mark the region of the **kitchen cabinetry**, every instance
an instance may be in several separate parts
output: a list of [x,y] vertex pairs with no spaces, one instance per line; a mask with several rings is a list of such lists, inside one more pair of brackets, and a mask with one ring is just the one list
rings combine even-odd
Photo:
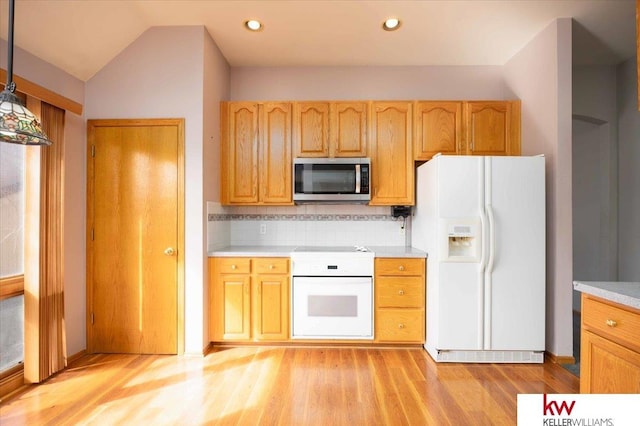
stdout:
[[294,102],[294,152],[296,157],[365,157],[367,153],[367,128],[368,102],[348,102]]
[[211,257],[209,261],[210,287],[210,340],[215,342],[228,341],[288,341],[289,334],[289,258]]
[[221,204],[232,205],[292,205],[292,189],[291,120],[292,114],[291,103],[277,102],[254,103],[250,102],[222,102],[221,108]]
[[419,161],[425,161],[431,159],[437,153],[452,155],[520,155],[520,101],[469,101],[465,102],[429,101],[417,101],[414,106],[414,160]]
[[414,106],[414,159],[418,161],[425,161],[431,159],[436,153],[449,154],[463,154],[462,137],[462,102],[417,101]]
[[412,150],[412,102],[373,102],[371,106],[370,121],[370,156],[371,160],[372,194],[370,205],[414,205],[414,168]]
[[580,393],[640,393],[640,310],[635,309],[583,293],[582,298],[581,355],[580,388]]
[[424,343],[425,337],[425,258],[375,258],[375,341],[382,343]]
[[468,155],[520,155],[520,122],[521,118],[520,109],[520,101],[469,101],[463,103],[464,135],[464,145],[463,152]]

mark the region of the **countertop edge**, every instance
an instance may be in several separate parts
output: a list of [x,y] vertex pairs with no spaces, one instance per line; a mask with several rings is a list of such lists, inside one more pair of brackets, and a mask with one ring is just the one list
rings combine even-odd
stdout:
[[640,310],[640,283],[630,282],[600,282],[574,281],[573,286],[575,290],[591,295],[632,308]]
[[[296,246],[228,246],[208,251],[207,256],[210,257],[290,257],[292,252],[295,250]],[[386,247],[376,246],[368,248],[374,253],[375,257],[417,258],[428,258],[427,253],[421,250],[410,247],[400,246],[394,246]]]

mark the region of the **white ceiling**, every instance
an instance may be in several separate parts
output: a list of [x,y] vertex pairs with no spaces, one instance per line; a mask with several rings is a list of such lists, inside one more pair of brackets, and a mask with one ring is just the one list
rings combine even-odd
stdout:
[[[472,0],[416,0],[412,1],[352,0],[287,0],[244,1],[240,0],[16,0],[15,45],[85,81],[91,77],[146,30],[153,26],[204,25],[232,66],[349,66],[452,65],[503,65],[533,37],[558,17],[574,17],[574,64],[616,64],[635,55],[635,0],[502,0],[494,1]],[[8,0],[0,0],[0,37],[7,39]],[[397,32],[386,32],[381,29],[382,20],[392,16],[402,19],[402,27]],[[266,25],[263,31],[253,34],[244,29],[243,22],[250,18],[260,19]]]

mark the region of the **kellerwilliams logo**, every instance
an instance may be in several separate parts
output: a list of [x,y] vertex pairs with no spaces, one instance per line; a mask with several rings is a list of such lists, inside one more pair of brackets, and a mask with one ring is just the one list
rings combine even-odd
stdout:
[[615,426],[638,425],[638,412],[636,407],[640,407],[640,394],[518,394],[517,399],[517,425],[522,426]]

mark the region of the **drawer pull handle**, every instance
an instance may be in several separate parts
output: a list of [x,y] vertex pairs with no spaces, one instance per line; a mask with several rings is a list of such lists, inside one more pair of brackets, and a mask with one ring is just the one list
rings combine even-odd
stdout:
[[400,271],[404,271],[405,269],[406,268],[402,265],[400,265],[399,268]]
[[402,294],[403,296],[405,292],[404,291],[404,290],[400,290],[399,289],[398,294],[402,296]]
[[617,325],[617,321],[611,319],[607,319],[606,321],[606,325],[610,327],[616,327]]
[[272,270],[276,267],[275,266],[271,264],[270,266],[269,264],[269,269]]
[[404,324],[400,323],[398,326],[399,329],[403,329],[405,327]]
[[231,268],[233,270],[237,269],[237,267],[234,263],[233,265],[232,263]]

